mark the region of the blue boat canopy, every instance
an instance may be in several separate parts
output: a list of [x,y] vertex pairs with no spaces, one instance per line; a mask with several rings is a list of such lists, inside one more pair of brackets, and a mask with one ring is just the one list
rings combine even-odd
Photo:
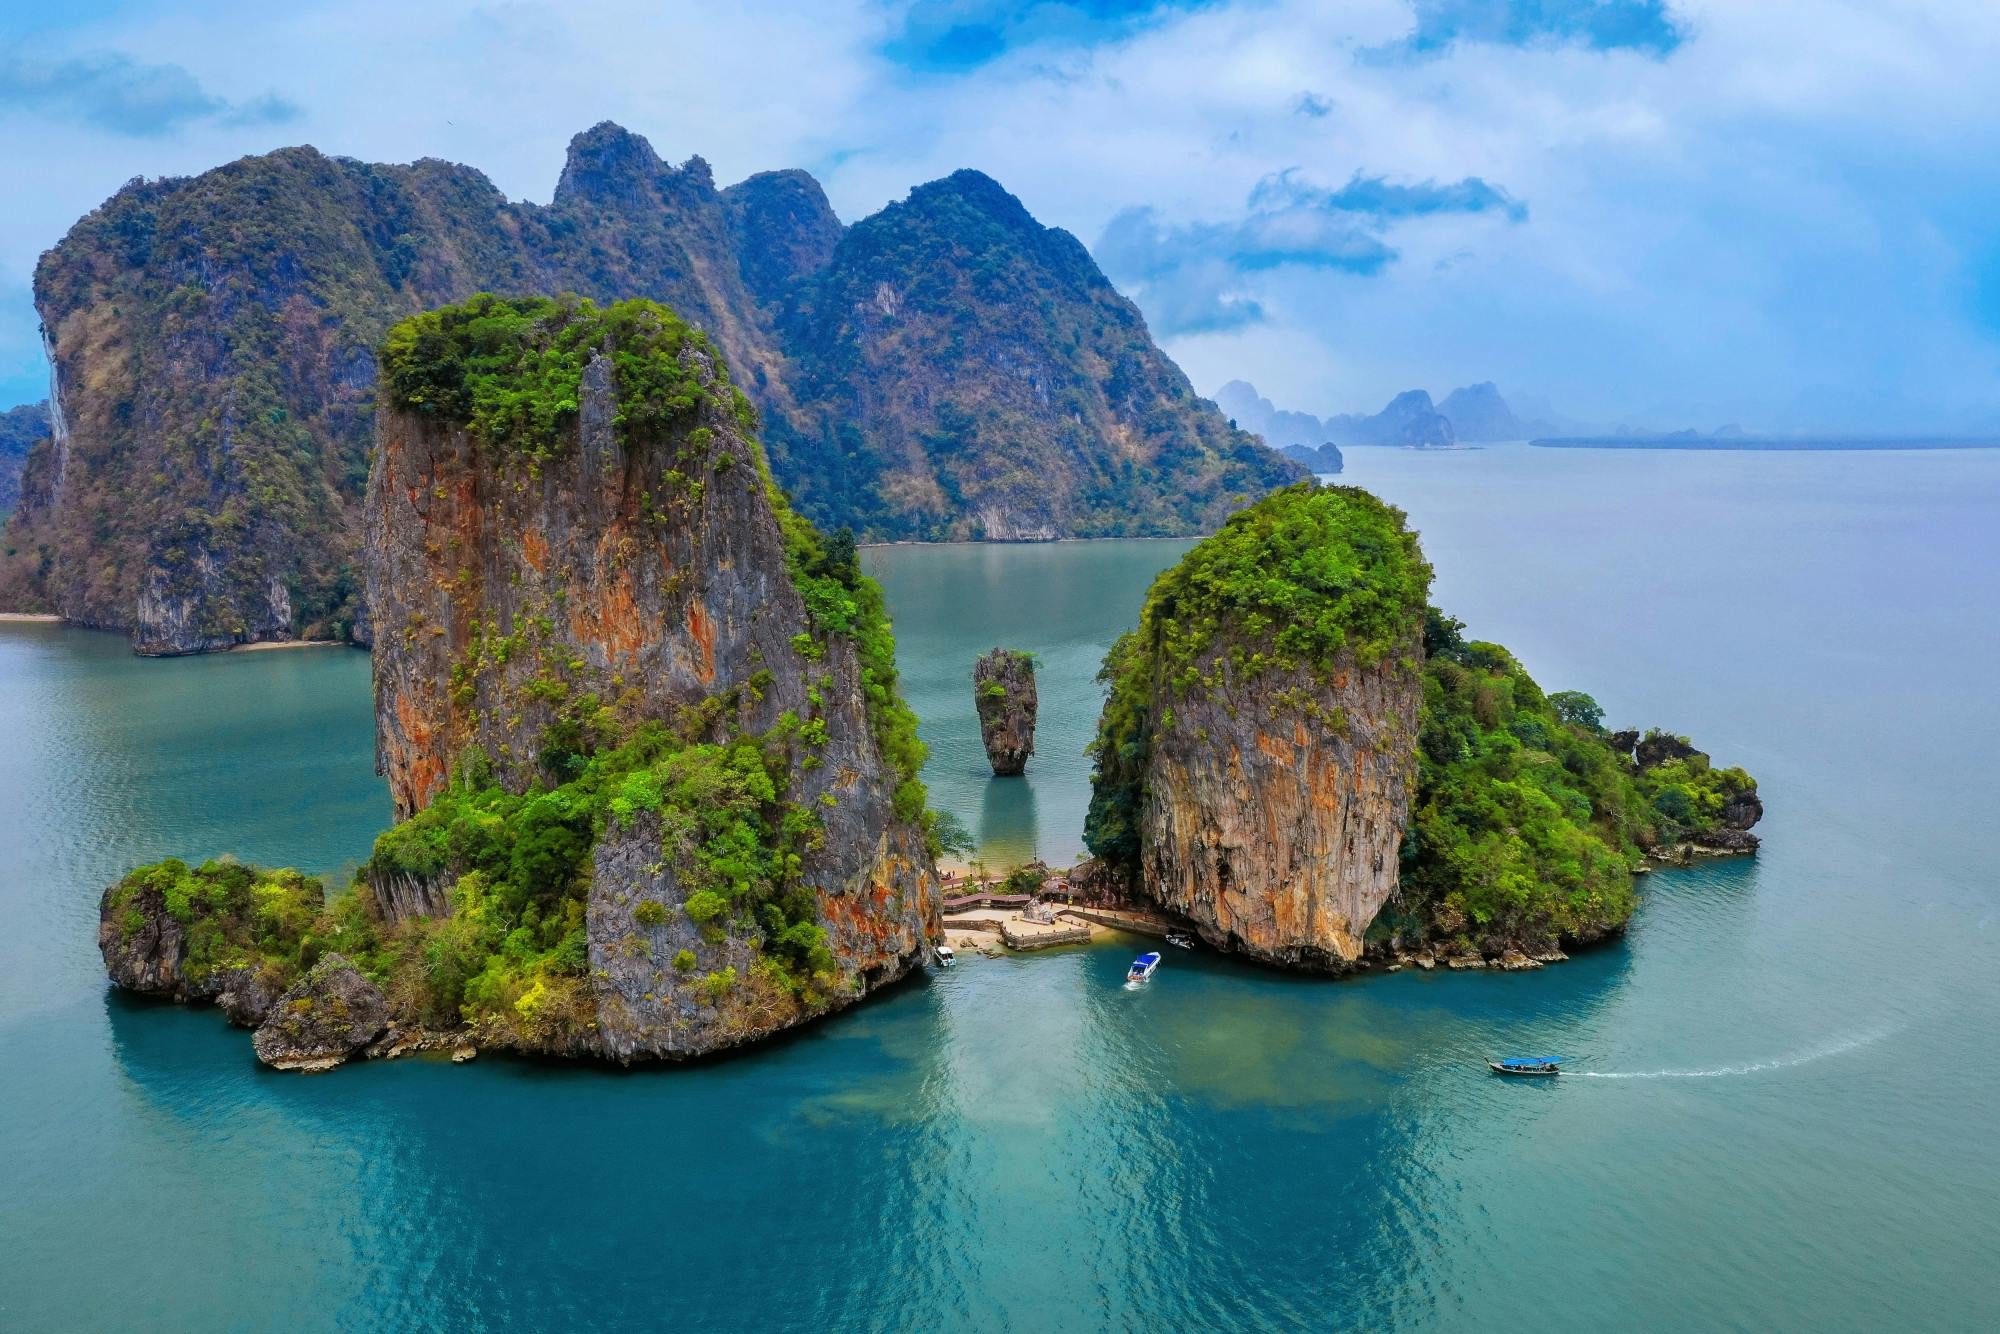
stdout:
[[1556,1056],[1533,1058],[1504,1058],[1499,1062],[1503,1067],[1516,1069],[1525,1068],[1534,1068],[1559,1064],[1563,1058]]
[[1161,956],[1156,952],[1149,952],[1138,956],[1134,964],[1141,964],[1151,961],[1157,962]]

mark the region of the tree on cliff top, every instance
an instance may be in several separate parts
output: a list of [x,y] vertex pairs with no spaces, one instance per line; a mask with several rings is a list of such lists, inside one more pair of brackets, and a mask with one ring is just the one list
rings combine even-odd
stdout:
[[1138,814],[1153,731],[1180,696],[1248,683],[1267,671],[1329,673],[1347,663],[1368,668],[1401,653],[1415,671],[1431,573],[1401,512],[1363,489],[1303,483],[1282,489],[1232,516],[1220,532],[1198,544],[1150,586],[1137,628],[1115,643],[1098,677],[1110,690],[1091,751],[1096,765],[1084,840],[1093,853],[1115,864],[1131,865],[1139,852]]

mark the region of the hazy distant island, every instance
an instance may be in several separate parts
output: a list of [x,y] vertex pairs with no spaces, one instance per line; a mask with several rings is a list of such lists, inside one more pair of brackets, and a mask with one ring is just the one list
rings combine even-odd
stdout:
[[[1525,418],[1517,414],[1492,380],[1460,387],[1435,404],[1427,391],[1415,388],[1396,395],[1381,411],[1371,414],[1344,413],[1322,419],[1308,413],[1279,409],[1246,381],[1232,380],[1217,390],[1215,401],[1240,427],[1260,435],[1270,444],[1311,465],[1327,457],[1310,451],[1331,450],[1331,460],[1339,460],[1338,447],[1369,446],[1447,448],[1459,445],[1517,442],[1539,435],[1577,434],[1589,428],[1546,410]],[[1338,472],[1339,467],[1314,467],[1317,472]]]
[[42,402],[18,406],[0,413],[0,521],[13,512],[21,496],[24,470],[31,451],[50,436],[48,405]]
[[1649,450],[1768,451],[1875,451],[2000,448],[2000,437],[1897,437],[1781,436],[1755,434],[1724,427],[1713,433],[1700,433],[1691,429],[1664,433],[1631,432],[1608,435],[1563,436],[1531,439],[1530,445],[1547,448]]

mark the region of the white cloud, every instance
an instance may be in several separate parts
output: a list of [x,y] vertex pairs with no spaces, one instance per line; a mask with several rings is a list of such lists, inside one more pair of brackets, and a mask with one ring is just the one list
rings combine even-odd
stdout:
[[101,50],[187,71],[207,95],[241,106],[271,90],[302,111],[294,125],[231,125],[209,116],[145,144],[72,122],[12,134],[18,206],[0,221],[0,284],[24,283],[36,253],[131,174],[191,171],[288,141],[389,161],[433,153],[478,165],[512,195],[547,198],[569,134],[607,116],[648,135],[666,157],[702,153],[724,181],[777,165],[813,168],[849,220],[961,165],[987,170],[1044,219],[1095,243],[1121,210],[1150,207],[1166,239],[1236,225],[1257,182],[1291,167],[1333,187],[1359,173],[1401,182],[1482,180],[1528,206],[1518,225],[1470,215],[1398,220],[1390,240],[1402,258],[1369,275],[1292,267],[1217,270],[1217,287],[1262,310],[1266,323],[1170,342],[1203,389],[1240,374],[1300,409],[1325,412],[1377,405],[1396,389],[1487,379],[1543,390],[1575,413],[1714,411],[1775,425],[1801,419],[1800,393],[1829,382],[1952,422],[1991,408],[2000,312],[1982,321],[1971,275],[1996,271],[1988,219],[2000,194],[2000,116],[1986,87],[2000,51],[2000,8],[1971,0],[1685,0],[1670,7],[1688,39],[1663,60],[1641,51],[1463,41],[1415,63],[1355,58],[1413,32],[1413,10],[1400,0],[1333,6],[1289,0],[1198,9],[1088,46],[1032,42],[960,76],[911,73],[881,54],[899,28],[895,5],[859,0],[801,7],[787,20],[766,7],[453,1],[421,6],[365,1],[130,14],[44,40],[50,61]]

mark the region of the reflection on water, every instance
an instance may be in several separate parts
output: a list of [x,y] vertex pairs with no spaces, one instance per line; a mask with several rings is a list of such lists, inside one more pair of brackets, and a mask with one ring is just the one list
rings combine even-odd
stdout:
[[[882,582],[895,621],[901,682],[932,754],[923,774],[934,804],[957,815],[982,842],[981,857],[998,870],[1035,856],[1061,867],[1082,856],[1082,823],[1088,800],[1089,761],[1083,752],[1093,737],[1103,694],[1094,677],[1113,640],[1136,624],[1144,593],[1153,578],[1190,548],[1184,540],[1009,545],[896,546],[865,550],[866,570]],[[996,646],[1027,650],[1037,656],[1038,718],[1035,753],[1021,778],[994,781],[981,743],[972,693],[972,669],[978,657]]]
[[1033,781],[1023,776],[989,778],[982,793],[977,833],[979,843],[978,856],[993,871],[1007,871],[1034,858],[1038,850],[1038,801]]

